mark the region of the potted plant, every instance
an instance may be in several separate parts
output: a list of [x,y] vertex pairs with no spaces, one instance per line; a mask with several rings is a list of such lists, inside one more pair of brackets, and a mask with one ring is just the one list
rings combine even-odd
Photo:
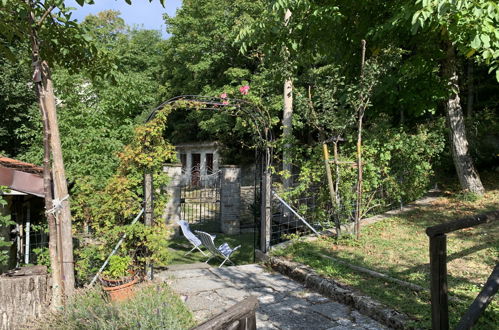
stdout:
[[133,295],[133,286],[139,281],[133,269],[133,259],[129,256],[113,255],[110,259],[108,268],[100,278],[104,290],[108,295],[111,301],[122,301],[127,299]]

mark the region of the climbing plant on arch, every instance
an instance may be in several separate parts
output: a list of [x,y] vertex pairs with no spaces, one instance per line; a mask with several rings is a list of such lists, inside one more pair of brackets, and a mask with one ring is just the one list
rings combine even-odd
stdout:
[[[137,250],[145,248],[150,252],[145,256],[139,256],[139,262],[161,264],[168,261],[169,255],[165,238],[168,234],[168,229],[160,219],[169,197],[165,194],[156,194],[153,204],[143,205],[146,188],[143,181],[146,173],[154,177],[154,187],[150,180],[149,192],[156,191],[167,184],[169,179],[163,171],[163,164],[176,161],[175,147],[166,141],[164,135],[169,115],[173,112],[187,109],[193,111],[218,111],[233,116],[244,117],[254,133],[253,142],[245,141],[246,145],[250,144],[260,153],[264,172],[262,179],[261,202],[262,226],[261,249],[265,251],[270,239],[270,180],[273,137],[270,127],[270,115],[261,108],[246,100],[197,96],[179,96],[165,102],[152,110],[145,123],[136,128],[131,143],[127,145],[119,155],[119,163],[116,173],[109,180],[103,191],[77,196],[82,200],[75,203],[81,205],[85,204],[96,206],[90,208],[88,214],[95,234],[104,244],[97,247],[89,246],[77,251],[77,267],[79,281],[85,281],[94,274],[123,233],[127,233],[127,237],[118,253],[131,255]],[[130,219],[140,212],[143,206],[151,209],[152,217],[150,224],[155,226],[148,226],[139,222],[133,226],[128,226]]]
[[[261,180],[260,199],[260,212],[261,216],[260,233],[260,249],[265,252],[269,250],[271,218],[271,183],[273,140],[273,136],[271,128],[272,124],[272,120],[270,114],[262,107],[258,106],[251,102],[240,99],[231,99],[227,98],[227,94],[223,93],[219,98],[203,96],[189,95],[177,96],[163,103],[152,111],[146,120],[146,124],[156,125],[158,120],[163,120],[166,125],[166,116],[175,108],[193,109],[198,111],[202,110],[221,111],[233,116],[243,116],[247,118],[248,122],[255,134],[254,138],[251,145],[256,151],[260,153],[261,164],[263,171]],[[144,177],[144,189],[151,192],[153,191],[152,180],[147,173]],[[152,210],[152,196],[145,192],[145,203],[146,215],[148,209]],[[142,157],[148,157],[147,143],[143,143],[144,151]],[[246,94],[250,86],[243,86],[241,93]]]

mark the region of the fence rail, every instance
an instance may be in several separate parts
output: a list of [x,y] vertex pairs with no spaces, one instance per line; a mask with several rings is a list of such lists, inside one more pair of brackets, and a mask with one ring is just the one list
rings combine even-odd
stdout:
[[[426,232],[429,237],[430,243],[431,296],[432,325],[432,329],[444,330],[449,329],[448,296],[447,275],[447,249],[446,234],[454,231],[471,227],[499,220],[499,210],[456,220],[427,228]],[[490,301],[489,297],[497,292],[498,278],[497,265],[484,288],[475,301],[480,300],[476,303],[474,302],[460,321],[458,329],[469,329],[475,323]]]
[[258,307],[258,299],[254,296],[249,296],[249,297],[231,307],[226,311],[216,316],[194,328],[191,330],[224,330],[228,329],[235,330],[256,330],[256,310]]

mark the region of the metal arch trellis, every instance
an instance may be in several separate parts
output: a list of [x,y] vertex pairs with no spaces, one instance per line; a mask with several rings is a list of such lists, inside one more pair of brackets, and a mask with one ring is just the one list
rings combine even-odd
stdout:
[[[260,195],[260,248],[263,253],[267,252],[270,248],[271,222],[271,205],[272,197],[271,193],[273,145],[274,138],[271,128],[271,117],[268,112],[252,103],[241,99],[224,98],[198,95],[181,95],[172,98],[162,103],[151,111],[145,122],[148,122],[153,119],[157,112],[164,108],[165,106],[178,104],[178,108],[195,108],[201,110],[208,110],[224,112],[232,116],[236,116],[243,114],[250,118],[258,135],[259,139],[255,148],[255,152],[263,152],[262,163],[262,172]],[[145,204],[146,213],[149,208],[152,208],[152,195],[148,198],[146,193]],[[152,185],[148,190],[152,193]],[[146,188],[146,180],[144,184]]]
[[[156,113],[167,105],[172,105],[176,103],[183,103],[182,106],[189,108],[189,103],[201,105],[198,109],[203,110],[223,111],[233,116],[237,116],[238,114],[242,113],[250,117],[259,135],[260,141],[263,144],[259,147],[269,147],[272,153],[272,148],[271,143],[273,140],[273,135],[271,129],[271,118],[268,112],[245,100],[240,99],[224,98],[195,95],[180,95],[172,98],[162,103],[151,111],[146,120],[146,123],[153,119]],[[268,157],[268,163],[272,157]],[[192,105],[190,108],[194,108]]]

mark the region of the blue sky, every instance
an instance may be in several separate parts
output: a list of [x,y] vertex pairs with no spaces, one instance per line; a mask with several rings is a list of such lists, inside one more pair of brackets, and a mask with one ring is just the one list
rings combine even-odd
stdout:
[[149,29],[160,30],[165,38],[169,35],[166,34],[163,18],[163,14],[167,13],[172,17],[175,13],[176,9],[181,6],[181,0],[166,0],[164,9],[161,5],[158,0],[154,0],[151,4],[148,0],[132,0],[132,5],[127,5],[124,0],[95,0],[95,5],[87,5],[80,7],[75,0],[65,0],[66,6],[75,7],[76,9],[71,16],[81,22],[89,14],[94,14],[104,10],[113,9],[121,12],[121,16],[128,25],[132,26],[136,25],[140,28]]

